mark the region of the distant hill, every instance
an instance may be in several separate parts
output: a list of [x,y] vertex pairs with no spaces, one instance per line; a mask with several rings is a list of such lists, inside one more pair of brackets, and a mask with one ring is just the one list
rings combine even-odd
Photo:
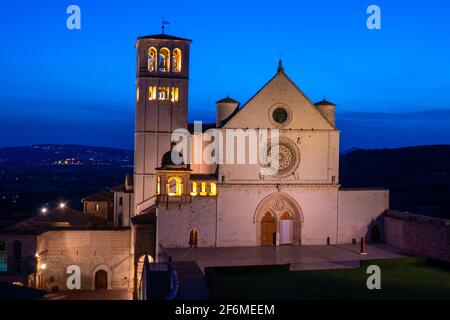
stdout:
[[133,151],[110,148],[74,145],[32,145],[34,146],[0,148],[0,225],[2,220],[15,220],[35,214],[41,206],[54,202],[65,201],[73,208],[81,209],[81,198],[96,191],[113,187],[124,182],[125,174],[133,172]]
[[[125,174],[133,172],[133,151],[110,148],[73,145],[34,145],[36,146],[0,148],[0,219],[8,220],[20,216],[32,215],[43,205],[49,202],[64,200],[69,202],[70,206],[81,210],[81,198],[93,192],[123,183]],[[340,156],[340,181],[343,187],[374,188],[390,188],[391,209],[406,210],[428,215],[450,218],[450,145],[436,145],[391,149],[367,150],[362,149],[348,150]]]
[[64,164],[66,160],[66,164],[96,165],[133,165],[133,151],[113,148],[76,145],[60,145],[46,144],[44,145],[38,145],[15,147],[6,147],[0,148],[0,165],[29,165],[33,166],[40,165]]
[[390,189],[391,201],[391,209],[408,210],[419,213],[436,216],[450,218],[450,145],[433,145],[401,148],[395,149],[357,150],[340,156],[340,180],[343,187],[360,187],[364,188],[377,187]]

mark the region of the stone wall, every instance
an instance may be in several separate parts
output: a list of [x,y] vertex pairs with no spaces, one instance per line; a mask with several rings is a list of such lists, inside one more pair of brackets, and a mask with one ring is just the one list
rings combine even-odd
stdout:
[[84,207],[83,212],[85,213],[94,215],[112,222],[113,218],[113,214],[114,208],[112,203],[109,203],[105,201],[85,201],[84,203]]
[[108,275],[108,289],[123,289],[128,288],[129,284],[130,256],[130,229],[122,229],[120,230],[68,230],[48,231],[38,237],[37,244],[37,248],[39,255],[38,262],[37,287],[50,291],[54,287],[60,290],[67,290],[67,267],[73,265],[79,266],[81,270],[81,290],[91,290],[95,288],[95,273],[99,270],[105,270]]
[[445,220],[404,212],[389,210],[384,215],[384,239],[385,243],[396,247],[410,254],[429,257],[440,260],[450,261],[450,220]]
[[160,203],[158,209],[158,243],[164,247],[189,247],[189,238],[191,229],[196,229],[198,234],[198,247],[214,247],[216,243],[216,197],[192,197],[192,203],[181,204],[174,202],[168,204]]
[[352,243],[352,240],[360,241],[363,236],[367,241],[371,242],[371,228],[377,225],[381,230],[380,220],[383,213],[389,209],[389,191],[381,189],[339,189],[339,195],[338,220],[338,235],[339,243]]

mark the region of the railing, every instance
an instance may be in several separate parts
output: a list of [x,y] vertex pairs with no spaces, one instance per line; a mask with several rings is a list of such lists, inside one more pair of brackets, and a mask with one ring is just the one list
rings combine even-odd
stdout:
[[137,210],[136,214],[138,214],[138,215],[145,210],[149,208],[156,203],[157,199],[157,195],[155,195],[143,201],[138,204],[137,205]]

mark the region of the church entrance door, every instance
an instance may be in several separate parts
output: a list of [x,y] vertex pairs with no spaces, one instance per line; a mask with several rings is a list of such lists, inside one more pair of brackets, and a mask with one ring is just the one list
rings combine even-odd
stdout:
[[95,277],[95,290],[105,290],[107,289],[108,277],[107,272],[104,270],[100,270],[96,272]]
[[292,244],[293,242],[293,219],[290,215],[290,214],[286,212],[281,216],[280,223],[280,244]]
[[261,245],[275,245],[276,241],[276,224],[275,219],[272,215],[271,213],[267,212],[264,216],[261,221]]

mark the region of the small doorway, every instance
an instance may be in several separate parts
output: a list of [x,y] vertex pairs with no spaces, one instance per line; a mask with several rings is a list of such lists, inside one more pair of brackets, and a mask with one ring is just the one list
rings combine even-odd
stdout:
[[100,270],[96,272],[95,277],[95,290],[106,290],[108,286],[108,276],[106,271],[104,270]]
[[292,244],[293,242],[293,219],[289,213],[285,212],[286,213],[283,213],[280,219],[280,244]]
[[381,236],[380,227],[376,224],[372,226],[371,231],[371,242],[374,243],[380,243],[381,241]]
[[261,245],[275,245],[276,243],[276,224],[275,219],[270,212],[266,212],[266,213],[261,220]]

